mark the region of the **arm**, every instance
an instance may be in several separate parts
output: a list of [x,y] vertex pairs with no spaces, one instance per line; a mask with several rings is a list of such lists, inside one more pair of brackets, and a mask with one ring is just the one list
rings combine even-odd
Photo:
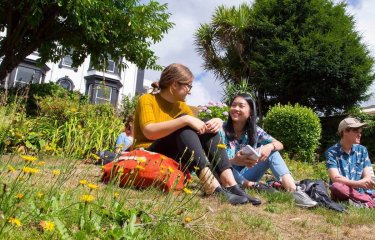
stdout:
[[272,151],[279,151],[283,150],[283,144],[279,141],[273,138],[271,142],[267,144],[262,146],[261,153],[261,155],[259,159],[260,161],[264,161],[268,158]]
[[374,187],[374,183],[371,179],[371,171],[370,173],[371,168],[369,167],[365,167],[363,173],[363,177],[362,179],[357,181],[348,179],[344,176],[340,175],[340,174],[337,168],[329,168],[328,170],[328,174],[332,182],[338,182],[354,188],[362,188],[369,189]]

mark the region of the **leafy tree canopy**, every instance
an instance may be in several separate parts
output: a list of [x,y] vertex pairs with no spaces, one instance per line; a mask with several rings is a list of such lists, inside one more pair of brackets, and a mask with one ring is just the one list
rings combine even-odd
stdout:
[[152,0],[147,3],[141,3],[137,0],[0,0],[0,28],[5,34],[0,35],[0,58],[3,58],[0,67],[0,79],[2,79],[27,56],[37,49],[40,55],[39,63],[44,63],[48,61],[58,62],[64,55],[71,54],[73,61],[73,67],[79,66],[87,56],[91,55],[92,64],[99,69],[108,64],[109,56],[118,64],[123,57],[143,68],[161,69],[156,63],[156,57],[150,49],[150,45],[161,40],[163,35],[174,25],[168,21],[170,14],[166,12],[167,6]]
[[368,98],[367,90],[375,78],[372,70],[374,62],[365,44],[361,42],[361,36],[355,30],[353,17],[346,13],[346,3],[333,4],[330,0],[256,0],[252,6],[245,4],[235,7],[227,8],[223,6],[217,8],[209,24],[202,24],[196,33],[196,40],[197,50],[205,61],[205,68],[212,71],[225,82],[238,82],[242,79],[247,79],[254,90],[261,109],[265,110],[276,103],[298,103],[312,108],[316,111],[327,115],[345,110]]

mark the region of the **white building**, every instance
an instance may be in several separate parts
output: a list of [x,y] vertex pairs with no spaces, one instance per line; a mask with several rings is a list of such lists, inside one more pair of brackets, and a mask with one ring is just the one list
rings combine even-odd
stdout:
[[44,66],[39,67],[35,64],[39,54],[36,52],[27,57],[20,65],[9,74],[5,87],[11,87],[31,83],[43,83],[54,82],[69,90],[78,90],[83,94],[87,95],[92,103],[110,102],[114,105],[118,105],[121,101],[124,95],[133,96],[137,93],[142,93],[145,91],[143,86],[144,70],[138,68],[135,64],[125,61],[128,67],[121,71],[111,59],[105,72],[95,70],[90,63],[90,57],[86,58],[82,65],[77,68],[71,67],[72,61],[71,56],[66,56],[57,63],[48,62]]

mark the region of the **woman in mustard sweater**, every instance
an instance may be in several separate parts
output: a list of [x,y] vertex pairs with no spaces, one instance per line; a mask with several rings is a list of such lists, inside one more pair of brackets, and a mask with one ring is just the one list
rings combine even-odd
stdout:
[[185,102],[185,98],[189,94],[192,87],[193,75],[189,69],[183,65],[174,63],[166,67],[163,71],[158,84],[154,84],[154,88],[159,90],[152,93],[144,94],[139,98],[135,115],[134,134],[135,148],[141,148],[142,147],[150,151],[161,153],[169,157],[180,161],[190,170],[196,170],[205,192],[207,194],[217,193],[226,196],[229,202],[234,205],[251,202],[254,206],[260,204],[260,200],[249,196],[237,184],[234,178],[231,165],[225,150],[219,147],[221,143],[218,133],[222,126],[222,121],[219,119],[214,119],[204,122],[194,116],[191,110]]

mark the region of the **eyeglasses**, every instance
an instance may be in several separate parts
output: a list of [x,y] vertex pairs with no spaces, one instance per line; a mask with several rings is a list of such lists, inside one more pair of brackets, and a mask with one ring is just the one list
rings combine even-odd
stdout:
[[190,92],[193,86],[193,85],[188,83],[178,82],[178,84],[186,86],[188,90],[188,92]]

